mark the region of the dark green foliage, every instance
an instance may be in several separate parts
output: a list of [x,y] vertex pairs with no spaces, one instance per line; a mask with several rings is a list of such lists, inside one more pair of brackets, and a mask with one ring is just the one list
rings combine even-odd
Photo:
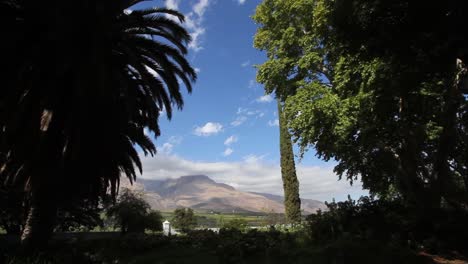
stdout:
[[65,232],[88,231],[92,230],[98,227],[103,227],[104,223],[101,216],[104,212],[104,208],[101,204],[97,204],[88,200],[80,200],[68,205],[67,207],[63,207],[59,208],[57,215],[57,225],[55,231]]
[[187,232],[195,227],[197,223],[196,220],[196,216],[195,218],[194,211],[190,208],[179,208],[174,211],[174,215],[172,220],[172,224],[174,228],[179,229],[183,232]]
[[146,216],[146,221],[145,225],[146,229],[151,231],[153,232],[162,231],[163,229],[163,225],[162,227],[163,220],[162,216],[159,211],[150,210],[150,211]]
[[468,250],[462,241],[468,236],[468,229],[466,225],[468,218],[467,212],[449,209],[434,209],[420,214],[420,208],[407,206],[402,200],[387,201],[383,200],[377,200],[367,197],[362,197],[357,201],[349,200],[341,202],[327,204],[328,210],[324,212],[320,211],[307,217],[306,226],[307,232],[314,243],[330,243],[341,240],[368,241],[401,247],[422,248],[436,254],[446,253],[452,250],[456,250],[464,254],[468,254]]
[[280,140],[281,171],[284,194],[284,202],[286,218],[289,223],[299,223],[301,220],[301,203],[299,195],[299,184],[296,173],[293,149],[291,138],[284,115],[282,103],[278,100],[278,114],[279,118]]
[[[34,259],[38,263],[46,263],[50,264],[61,263],[88,263],[92,264],[105,263],[211,263],[225,263],[229,264],[248,263],[256,264],[261,263],[299,263],[303,264],[312,263],[321,264],[338,263],[363,264],[386,263],[390,264],[397,263],[435,263],[407,249],[377,243],[359,242],[348,240],[342,240],[332,243],[325,243],[313,245],[304,242],[300,234],[291,234],[274,231],[268,232],[251,231],[244,233],[237,230],[229,230],[225,229],[218,234],[211,231],[191,231],[183,236],[174,236],[170,237],[155,235],[134,234],[114,239],[102,239],[65,243],[53,243],[49,252]],[[0,251],[0,262],[5,258],[12,259],[15,255],[13,249],[2,247]],[[27,263],[21,255],[16,255],[17,262],[12,263]]]
[[153,231],[162,231],[162,217],[160,213],[156,211],[150,211],[150,205],[137,193],[132,192],[128,189],[124,189],[120,195],[116,204],[110,207],[107,211],[107,216],[113,220],[115,227],[119,227],[122,233],[143,233],[147,229]]
[[246,220],[238,218],[234,219],[233,219],[223,224],[222,228],[227,229],[235,229],[241,231],[245,231],[247,228],[248,224]]

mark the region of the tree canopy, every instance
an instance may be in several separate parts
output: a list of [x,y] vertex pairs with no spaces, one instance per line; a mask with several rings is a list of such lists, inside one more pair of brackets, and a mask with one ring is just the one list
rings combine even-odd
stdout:
[[189,230],[193,229],[197,223],[195,218],[194,211],[190,208],[177,208],[174,212],[174,217],[173,215],[172,223],[174,227],[183,231],[183,232],[187,232]]
[[422,6],[410,1],[390,1],[292,0],[265,0],[258,6],[254,19],[259,25],[254,46],[267,52],[268,60],[258,67],[257,80],[264,84],[267,91],[274,92],[286,100],[285,109],[289,128],[302,153],[314,146],[318,156],[326,160],[336,160],[335,173],[352,181],[361,179],[365,188],[382,197],[399,196],[410,202],[429,207],[440,206],[442,201],[457,206],[468,202],[468,187],[466,149],[467,145],[467,105],[463,96],[466,91],[467,36],[459,27],[463,22],[467,9],[466,4],[454,1],[432,2]]
[[108,208],[107,212],[107,216],[113,220],[115,227],[119,227],[122,233],[128,233],[143,232],[147,229],[154,231],[162,231],[162,217],[160,213],[156,211],[150,210],[150,205],[146,202],[142,196],[142,194],[134,192],[128,189],[123,189],[119,196],[118,200],[116,204]]

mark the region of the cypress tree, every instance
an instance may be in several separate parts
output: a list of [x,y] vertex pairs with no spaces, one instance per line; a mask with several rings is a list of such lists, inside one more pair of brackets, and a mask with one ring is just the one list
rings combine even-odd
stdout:
[[291,223],[299,223],[301,220],[301,203],[299,195],[299,184],[296,173],[293,149],[291,140],[291,136],[288,130],[285,119],[283,115],[283,107],[281,102],[278,98],[278,114],[279,118],[280,140],[281,171],[284,193],[284,202],[286,217],[287,221]]

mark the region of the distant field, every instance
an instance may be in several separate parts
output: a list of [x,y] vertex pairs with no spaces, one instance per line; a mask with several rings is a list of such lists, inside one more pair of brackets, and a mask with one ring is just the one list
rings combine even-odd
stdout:
[[[197,225],[207,227],[219,227],[223,226],[223,224],[235,219],[240,219],[246,221],[249,226],[262,226],[270,224],[277,222],[279,223],[284,216],[280,214],[273,214],[251,213],[253,214],[245,213],[217,213],[199,212],[195,212],[195,216],[197,217]],[[161,212],[164,220],[172,221],[173,216],[173,212]]]

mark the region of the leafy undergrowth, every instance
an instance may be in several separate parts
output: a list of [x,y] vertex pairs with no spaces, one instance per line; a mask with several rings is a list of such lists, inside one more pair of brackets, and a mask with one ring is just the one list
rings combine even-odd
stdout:
[[14,248],[1,248],[2,259],[0,261],[11,264],[16,263],[35,263],[39,264],[68,263],[88,263],[92,264],[103,263],[158,263],[162,264],[189,263],[313,263],[321,264],[330,263],[421,263],[436,263],[431,256],[418,254],[411,250],[392,246],[373,241],[340,240],[324,245],[312,244],[302,233],[284,233],[276,231],[264,232],[252,231],[245,233],[234,230],[222,230],[219,235],[208,231],[197,231],[184,236],[167,237],[156,235],[129,235],[114,239],[103,239],[51,244],[49,250],[33,258],[26,259],[16,252]]

